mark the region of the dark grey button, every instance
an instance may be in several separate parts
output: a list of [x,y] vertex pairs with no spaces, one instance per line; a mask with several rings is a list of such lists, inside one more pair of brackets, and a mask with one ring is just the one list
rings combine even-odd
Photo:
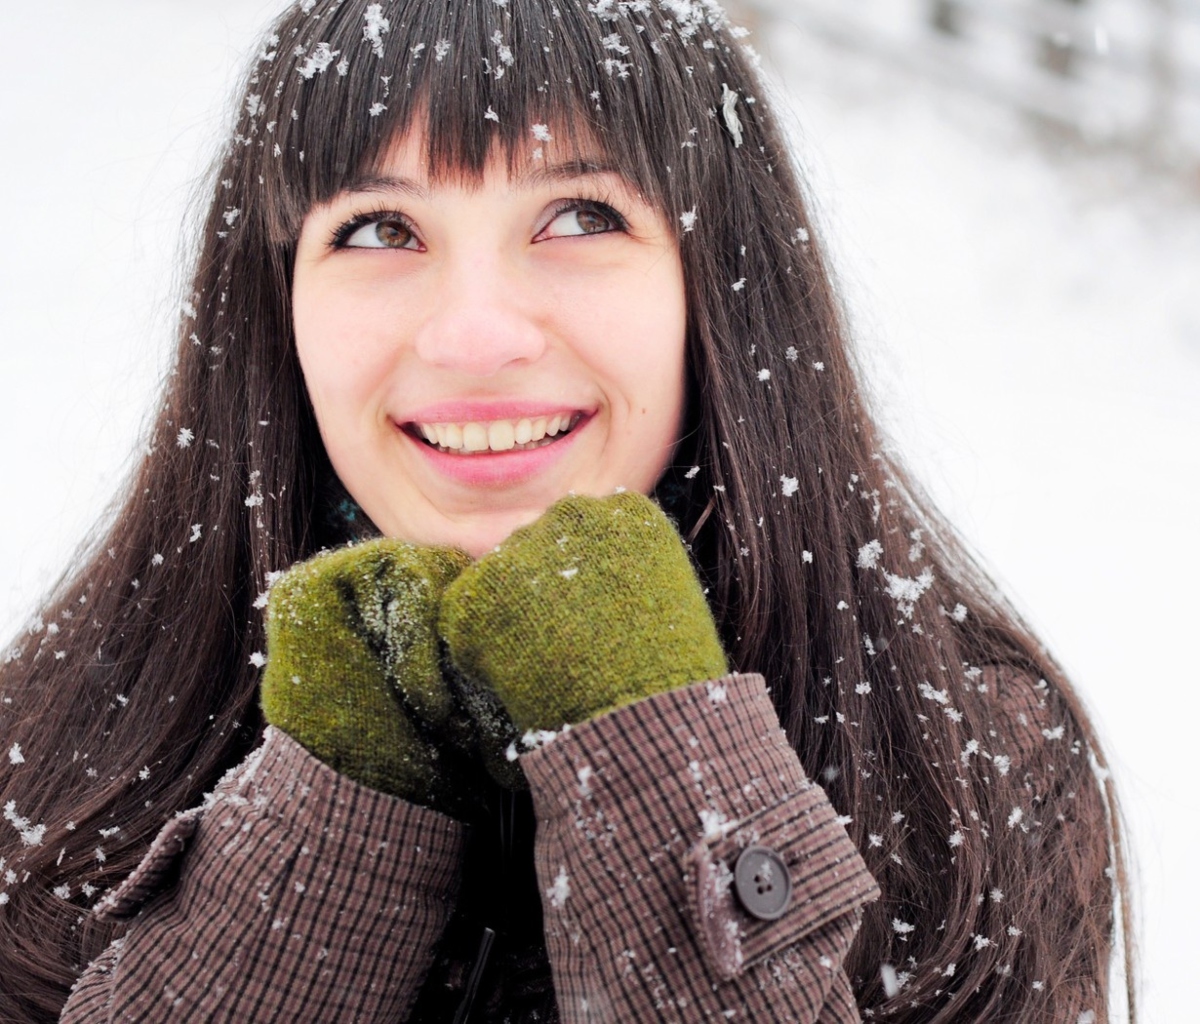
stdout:
[[776,920],[785,913],[791,903],[792,887],[790,875],[785,862],[778,852],[768,847],[748,846],[740,855],[734,869],[735,890],[742,905],[749,914],[761,920]]

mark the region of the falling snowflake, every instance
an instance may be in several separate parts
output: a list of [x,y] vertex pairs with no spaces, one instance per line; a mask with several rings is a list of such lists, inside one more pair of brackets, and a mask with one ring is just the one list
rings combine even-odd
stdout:
[[589,766],[584,766],[578,769],[577,774],[579,793],[582,798],[588,798],[592,796],[590,781],[595,771]]
[[323,73],[334,61],[336,57],[340,55],[341,51],[333,51],[327,42],[320,42],[312,53],[301,66],[297,68],[297,72],[304,78],[310,80],[318,73]]
[[725,125],[728,130],[736,148],[740,148],[743,141],[742,124],[735,108],[739,98],[738,92],[729,89],[728,84],[722,83],[722,114]]
[[934,576],[932,567],[927,567],[915,578],[908,578],[884,572],[887,583],[886,593],[896,601],[899,611],[907,618],[911,619],[916,601],[933,586]]
[[[492,43],[497,47],[497,54],[502,64],[506,66],[512,66],[515,61],[511,48],[503,42],[502,33],[498,30],[493,33],[491,39]],[[502,77],[504,70],[503,68],[496,68],[496,78]]]
[[183,428],[177,433],[176,442],[178,448],[183,449],[189,447],[192,443],[194,439],[194,435],[193,431],[187,428]]
[[798,490],[798,478],[784,475],[780,477],[781,490],[784,497],[790,497],[796,494]]
[[19,833],[24,844],[30,846],[41,845],[46,831],[46,824],[32,826],[29,820],[19,815],[16,810],[15,801],[11,800],[5,805],[3,815],[5,820],[9,822]]
[[934,701],[943,705],[947,705],[949,700],[948,691],[944,689],[940,690],[936,690],[926,681],[918,684],[919,691],[925,699]]
[[565,866],[561,866],[552,886],[545,893],[554,909],[561,909],[570,895],[570,889],[569,878]]
[[266,657],[262,652],[256,651],[250,655],[249,663],[255,667],[262,668],[266,663]]
[[547,124],[535,124],[531,126],[531,131],[535,139],[541,142],[548,142],[552,141],[552,136]]
[[718,809],[701,809],[699,815],[704,839],[708,840],[719,839],[725,835],[729,824],[727,816]]
[[365,11],[364,39],[372,44],[372,50],[376,56],[382,58],[384,54],[383,35],[390,31],[390,21],[382,14],[382,4],[370,4]]
[[14,743],[10,749],[8,754],[10,763],[14,765],[24,763],[25,759],[22,753],[19,743]]
[[858,552],[856,561],[857,567],[868,569],[877,567],[879,559],[883,553],[883,547],[879,539],[874,539],[861,547]]

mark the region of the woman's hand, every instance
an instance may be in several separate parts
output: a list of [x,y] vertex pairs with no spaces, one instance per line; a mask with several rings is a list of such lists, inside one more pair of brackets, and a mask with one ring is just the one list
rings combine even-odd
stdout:
[[465,571],[447,589],[441,607],[440,630],[454,664],[465,676],[495,693],[519,729],[557,730],[655,693],[726,674],[727,666],[714,621],[678,533],[657,505],[639,494],[623,493],[602,499],[567,496]]
[[465,554],[450,549],[417,547],[385,538],[323,554],[290,569],[271,589],[267,618],[268,658],[260,692],[266,718],[336,770],[368,786],[464,818],[474,789],[470,778],[477,737],[476,727],[461,705],[461,695],[443,677],[436,627],[443,591],[470,562]]

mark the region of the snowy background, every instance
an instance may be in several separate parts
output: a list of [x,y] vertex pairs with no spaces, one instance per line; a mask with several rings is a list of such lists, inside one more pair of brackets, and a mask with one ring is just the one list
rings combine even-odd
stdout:
[[[1195,757],[1200,543],[1200,185],[1146,173],[1134,159],[1059,146],[999,105],[822,45],[786,18],[760,22],[752,41],[763,53],[830,238],[883,419],[923,480],[1072,673],[1105,736],[1135,836],[1146,1022],[1196,1020],[1195,964],[1200,951],[1200,890],[1194,868],[1200,848],[1200,797]],[[35,3],[0,0],[0,132],[5,154],[0,173],[8,199],[0,276],[0,623],[6,641],[65,565],[127,467],[163,371],[173,320],[175,276],[194,194],[213,154],[237,67],[277,0],[58,0],[52,25]]]

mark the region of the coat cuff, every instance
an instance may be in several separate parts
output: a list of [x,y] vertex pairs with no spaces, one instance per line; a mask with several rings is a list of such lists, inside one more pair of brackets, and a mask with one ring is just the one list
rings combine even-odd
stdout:
[[153,898],[173,887],[179,878],[182,864],[202,821],[207,829],[229,832],[225,853],[232,855],[258,827],[253,821],[296,835],[311,832],[316,836],[339,835],[348,847],[381,851],[391,847],[398,850],[417,833],[422,837],[427,857],[421,887],[432,898],[451,898],[458,890],[457,871],[464,843],[465,826],[442,814],[367,787],[330,768],[283,731],[268,726],[262,743],[246,760],[227,773],[200,806],[179,813],[163,827],[136,869],[93,908],[97,917],[118,922],[132,918]]
[[[634,830],[644,843],[653,836],[677,857],[680,899],[692,933],[710,971],[721,980],[730,980],[770,956],[844,918],[857,921],[862,905],[879,897],[879,888],[822,789],[807,778],[780,725],[762,676],[736,674],[655,695],[576,726],[521,759],[541,824],[560,822],[556,828],[615,838],[618,826]],[[780,914],[768,920],[749,912],[733,876],[739,856],[749,847],[767,847],[787,866],[792,896]]]

